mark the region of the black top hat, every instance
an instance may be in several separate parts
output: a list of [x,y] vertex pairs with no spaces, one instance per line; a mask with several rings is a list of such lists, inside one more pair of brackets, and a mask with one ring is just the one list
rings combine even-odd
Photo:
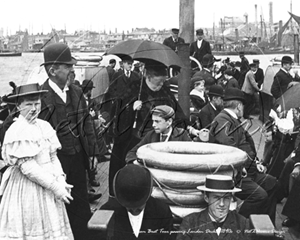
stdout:
[[253,63],[257,63],[256,64],[261,62],[258,60],[260,59],[253,59]]
[[175,113],[172,107],[165,105],[159,105],[152,109],[152,114],[163,118],[166,119],[168,119],[172,117],[175,117]]
[[292,64],[293,63],[293,59],[291,57],[287,56],[283,56],[281,62],[282,63],[288,63]]
[[203,57],[202,61],[202,65],[205,67],[206,67],[214,63],[215,61],[215,59],[213,55],[211,54],[205,54]]
[[243,102],[244,103],[245,101],[244,94],[240,89],[234,88],[227,88],[224,93],[224,97],[223,100],[225,101],[234,100],[238,100]]
[[222,87],[219,85],[212,85],[209,90],[208,95],[213,96],[224,97],[224,91],[223,87]]
[[172,28],[171,30],[174,34],[178,34],[179,33],[179,29],[177,28]]
[[48,92],[48,90],[41,90],[39,84],[35,83],[30,83],[32,84],[28,84],[22,85],[17,87],[16,90],[15,94],[8,96],[8,99],[16,99],[17,97],[28,96],[28,95],[41,94]]
[[60,43],[55,43],[46,47],[44,51],[44,63],[40,65],[43,66],[41,65],[58,64],[70,64],[72,65],[77,63],[76,59],[71,56],[71,52],[69,48],[66,44]]
[[199,36],[204,35],[203,29],[197,29],[196,31],[196,35],[201,35]]
[[138,165],[130,164],[119,170],[116,174],[114,178],[113,184],[113,188],[117,201],[123,206],[127,208],[135,208],[140,207],[145,204],[151,195],[153,186],[153,181],[151,173],[148,169]]
[[231,193],[243,191],[241,189],[237,188],[235,188],[233,179],[232,178],[232,177],[224,175],[219,175],[215,174],[217,175],[207,175],[206,178],[205,185],[201,186],[198,186],[197,189],[208,192],[214,192]]
[[96,87],[93,86],[93,82],[94,81],[90,80],[85,79],[85,81],[84,79],[81,85],[81,88],[84,90],[89,90]]
[[224,74],[231,76],[233,76],[233,71],[230,69],[226,69],[224,72]]

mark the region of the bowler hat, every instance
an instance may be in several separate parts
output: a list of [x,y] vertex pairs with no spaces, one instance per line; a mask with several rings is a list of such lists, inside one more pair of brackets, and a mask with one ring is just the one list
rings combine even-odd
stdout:
[[178,34],[179,33],[179,29],[177,28],[172,28],[171,30],[174,34]]
[[206,67],[214,63],[215,61],[215,59],[213,55],[211,54],[205,54],[203,57],[202,61],[202,65]]
[[256,64],[261,62],[258,60],[260,59],[253,59],[253,63],[257,63]]
[[60,43],[55,43],[46,47],[44,51],[44,63],[40,65],[43,66],[41,65],[58,64],[76,64],[76,59],[71,56],[71,52],[69,48],[66,44]]
[[199,36],[204,35],[203,29],[197,29],[196,31],[196,35],[201,35]]
[[245,52],[244,51],[240,51],[239,54],[240,55],[245,55]]
[[233,71],[231,69],[227,69],[224,71],[224,75],[225,74],[229,76],[233,76]]
[[150,172],[147,168],[140,166],[131,164],[124,167],[117,172],[114,178],[113,184],[113,188],[115,196],[118,202],[123,206],[127,208],[137,208],[143,206],[147,201],[151,195],[153,186],[153,181],[152,176]]
[[282,63],[288,63],[292,64],[293,62],[292,58],[288,56],[283,56],[281,62]]
[[230,193],[239,192],[242,190],[238,188],[235,188],[233,179],[232,178],[232,177],[224,175],[219,175],[215,174],[217,175],[208,175],[206,176],[205,185],[199,186],[196,188],[199,190],[209,192],[215,192]]
[[22,85],[17,87],[16,90],[15,94],[8,96],[8,99],[16,99],[18,97],[27,96],[37,94],[42,94],[48,92],[48,90],[41,90],[39,84],[35,83],[30,83],[32,84],[28,84]]
[[243,102],[244,103],[245,101],[244,94],[240,89],[236,88],[227,88],[224,93],[224,97],[223,100],[225,101],[234,100],[238,100]]
[[161,105],[157,106],[151,110],[152,114],[163,118],[166,119],[168,119],[172,117],[175,117],[175,113],[172,107],[165,105]]
[[222,87],[219,85],[212,85],[209,90],[208,95],[211,96],[215,96],[224,97],[224,91],[223,87]]
[[126,55],[124,55],[120,57],[122,60],[122,62],[131,62],[132,64],[133,60],[130,56]]
[[93,82],[94,81],[90,80],[84,79],[86,80],[83,80],[81,87],[83,90],[87,89],[85,90],[89,90],[96,87],[93,86]]

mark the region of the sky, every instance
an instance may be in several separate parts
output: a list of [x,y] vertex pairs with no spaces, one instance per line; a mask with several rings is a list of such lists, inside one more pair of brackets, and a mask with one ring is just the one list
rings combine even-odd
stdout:
[[[29,33],[38,33],[42,32],[49,33],[53,27],[57,30],[66,29],[68,33],[73,33],[77,30],[84,29],[100,32],[105,30],[114,32],[131,31],[132,28],[141,28],[143,27],[159,29],[167,29],[179,27],[179,12],[180,0],[77,0],[52,0],[48,1],[32,0],[15,0],[1,2],[0,26],[3,30],[4,34],[14,34],[16,31],[28,29]],[[249,22],[255,22],[255,4],[257,4],[257,15],[259,20],[261,14],[267,23],[269,20],[269,0],[195,0],[195,28],[212,28],[214,21],[217,26],[223,16],[232,17],[239,17],[244,20],[244,14],[247,13]],[[289,18],[290,5],[292,1],[293,14],[300,16],[300,0],[273,0],[273,23],[283,19],[284,24]]]

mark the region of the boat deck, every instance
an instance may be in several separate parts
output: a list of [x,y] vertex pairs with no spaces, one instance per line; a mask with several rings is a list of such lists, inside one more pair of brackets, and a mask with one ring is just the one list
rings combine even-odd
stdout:
[[[99,209],[103,204],[107,202],[109,197],[108,190],[108,178],[109,162],[98,163],[98,173],[97,177],[101,184],[101,186],[95,189],[103,194],[101,198],[93,203],[91,204],[91,208],[95,209]],[[281,231],[282,231],[285,240],[295,240],[300,239],[300,229],[292,228],[282,228],[281,223],[283,222],[282,221],[287,217],[281,214],[286,198],[281,203],[277,204],[276,215],[276,230]],[[259,130],[253,136],[256,146],[257,152],[258,150],[258,156],[261,157],[263,153],[264,145],[264,139],[265,138],[261,137]],[[249,131],[250,132],[254,131],[257,127],[261,126],[261,122],[259,120],[255,119],[254,118],[253,123],[253,124]]]

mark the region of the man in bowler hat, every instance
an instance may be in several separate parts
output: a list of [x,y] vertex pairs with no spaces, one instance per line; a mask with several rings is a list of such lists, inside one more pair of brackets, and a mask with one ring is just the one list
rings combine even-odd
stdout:
[[[211,51],[210,43],[204,39],[204,34],[203,29],[197,29],[196,32],[196,36],[197,40],[194,42],[190,44],[190,56],[192,56],[196,58],[202,66],[202,60],[205,54],[209,54],[213,53]],[[192,62],[192,68],[193,68],[197,67],[194,62],[193,64]]]
[[172,107],[165,105],[159,105],[152,109],[151,113],[152,111],[153,130],[149,131],[141,141],[134,147],[129,151],[126,157],[126,162],[131,163],[138,158],[137,157],[136,153],[139,148],[140,147],[149,143],[157,142],[178,141],[192,141],[188,134],[186,130],[173,126],[173,120],[175,116],[175,113]]
[[290,71],[292,67],[293,61],[291,57],[287,56],[283,56],[281,62],[281,67],[274,77],[274,80],[271,88],[271,92],[274,98],[277,99],[296,81],[299,82],[300,78],[298,74],[296,74],[295,77],[291,77]]
[[171,31],[171,36],[167,38],[163,41],[163,44],[169,47],[177,53],[178,51],[178,45],[181,44],[185,43],[184,39],[178,36],[179,32],[179,29],[175,28],[172,28]]
[[248,174],[241,179],[236,179],[237,183],[241,184],[242,192],[236,194],[236,196],[245,201],[239,211],[240,214],[248,218],[250,214],[268,214],[270,217],[273,223],[275,223],[276,197],[278,187],[276,178],[269,175],[265,174],[266,168],[256,157],[256,151],[254,142],[251,136],[243,126],[240,120],[243,116],[244,112],[244,107],[245,101],[243,92],[236,88],[227,88],[224,93],[224,109],[216,116],[210,129],[211,134],[214,136],[216,143],[222,144],[239,148],[247,153],[248,157],[244,165],[244,171]]
[[72,190],[72,196],[74,199],[71,204],[66,206],[71,226],[75,239],[89,239],[87,227],[87,223],[91,216],[90,206],[88,200],[86,178],[86,170],[93,161],[95,156],[99,153],[92,121],[83,93],[80,89],[70,82],[70,78],[75,76],[73,65],[77,62],[71,57],[71,52],[68,46],[62,43],[55,43],[46,47],[44,51],[44,61],[43,65],[49,77],[41,88],[49,92],[42,97],[42,110],[38,117],[49,122],[56,131],[62,147],[57,153],[58,157],[67,176],[66,181],[74,186]]
[[257,66],[257,71],[255,73],[255,79],[257,83],[259,89],[260,88],[261,88],[262,83],[263,85],[264,77],[264,73],[263,69],[260,68],[259,65],[260,67],[260,63],[259,59],[253,59],[253,64],[254,62]]
[[171,211],[168,205],[159,200],[152,197],[151,196],[153,185],[153,181],[151,173],[147,168],[133,164],[129,164],[117,172],[114,178],[113,184],[113,188],[116,198],[109,201],[116,201],[112,218],[108,226],[108,238],[112,240],[127,239],[125,240],[137,239],[162,240],[173,239],[170,233],[172,229],[173,220]]
[[229,239],[227,240],[236,239],[250,239],[250,233],[245,230],[250,230],[249,220],[239,214],[235,211],[230,211],[229,209],[234,193],[240,192],[242,190],[235,187],[232,177],[223,175],[219,175],[206,175],[205,186],[198,186],[197,189],[203,192],[204,200],[208,205],[206,209],[200,212],[193,213],[183,218],[177,238],[177,240],[187,240],[191,239],[195,240],[199,239]]
[[209,129],[211,124],[216,116],[218,115],[223,108],[223,103],[224,91],[222,87],[218,85],[214,85],[210,87],[208,94],[209,98],[209,102],[202,108],[199,114],[200,128],[207,128]]

